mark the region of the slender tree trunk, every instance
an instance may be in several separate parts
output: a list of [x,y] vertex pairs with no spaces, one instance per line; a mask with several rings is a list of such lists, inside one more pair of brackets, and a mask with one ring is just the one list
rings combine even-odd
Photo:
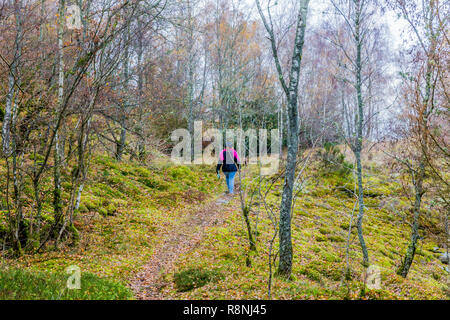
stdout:
[[[22,193],[22,186],[20,173],[18,171],[18,163],[20,156],[17,149],[16,140],[16,123],[18,110],[17,99],[16,95],[18,94],[20,85],[19,68],[22,51],[23,28],[22,11],[22,1],[15,1],[14,6],[16,30],[14,49],[14,59],[10,66],[8,77],[8,92],[6,98],[5,112],[4,117],[2,131],[2,150],[8,164],[9,162],[8,157],[12,156],[12,167],[14,198],[14,204],[15,210],[13,219],[10,215],[11,235],[15,252],[20,256],[23,252],[21,241],[21,235],[24,231],[21,193]],[[7,174],[9,180],[9,165]],[[9,197],[8,191],[6,196]]]
[[22,50],[23,27],[22,26],[22,1],[16,1],[14,10],[15,12],[15,17],[16,31],[14,43],[14,53],[13,60],[9,68],[8,81],[8,91],[6,98],[4,116],[2,127],[2,150],[5,157],[11,154],[11,126],[14,112],[16,89],[19,85],[17,81],[18,73],[18,67],[20,63],[20,58]]
[[[56,113],[61,112],[64,96],[64,51],[63,34],[64,30],[65,8],[65,0],[59,0],[58,19],[58,32],[57,30],[58,38],[58,104]],[[54,164],[54,190],[53,194],[54,198],[53,201],[55,220],[61,222],[62,214],[62,201],[61,178],[61,156],[62,154],[61,147],[62,149],[58,128],[55,128],[56,132],[55,137]]]
[[280,258],[277,273],[284,278],[290,278],[292,267],[291,217],[292,211],[293,189],[298,150],[299,121],[298,108],[298,87],[304,41],[309,0],[301,0],[297,18],[296,31],[293,54],[291,62],[291,68],[289,76],[289,88],[284,80],[284,76],[279,58],[278,50],[273,28],[272,20],[270,15],[266,18],[261,7],[259,0],[257,0],[256,4],[265,28],[268,33],[275,64],[280,82],[287,99],[287,112],[288,116],[287,135],[288,151],[285,175],[285,179],[280,207],[279,238],[279,252]]
[[[75,202],[73,206],[73,211],[78,210],[81,203],[81,195],[84,188],[84,182],[86,178],[87,172],[87,166],[84,160],[84,154],[86,151],[89,139],[90,126],[92,114],[92,110],[96,100],[98,93],[98,89],[97,87],[94,96],[92,97],[88,107],[87,113],[86,128],[83,130],[84,134],[80,134],[79,147],[80,149],[78,155],[79,170],[78,175],[81,179],[77,188],[75,199]],[[79,6],[81,10],[80,17],[83,27],[82,31],[83,37],[83,51],[84,49],[84,45],[86,41],[88,27],[88,23],[86,18],[89,14],[89,3],[85,6],[83,6],[83,0],[77,0]],[[73,218],[71,216],[71,224]],[[86,121],[83,118],[82,121]]]
[[11,66],[10,72],[8,76],[8,92],[6,98],[6,103],[5,107],[3,123],[2,128],[2,145],[3,149],[2,149],[4,156],[8,156],[11,151],[11,127],[12,115],[13,111],[12,109],[15,92],[16,92],[15,87],[15,82],[14,75],[16,71],[15,61]]
[[419,222],[422,198],[425,193],[423,183],[426,175],[427,157],[429,153],[429,146],[428,119],[430,115],[432,107],[432,99],[434,92],[434,86],[432,78],[434,67],[434,57],[436,49],[436,38],[432,27],[435,7],[433,0],[428,3],[428,9],[430,13],[430,19],[427,23],[426,27],[429,34],[430,47],[427,53],[428,58],[426,68],[425,79],[425,90],[422,102],[423,104],[423,113],[418,115],[417,122],[417,129],[421,145],[419,147],[420,157],[417,170],[410,168],[413,184],[415,191],[415,200],[413,210],[413,222],[411,230],[411,236],[407,251],[400,267],[396,273],[406,278],[413,262],[419,237],[418,228],[419,230]]
[[126,124],[126,110],[128,106],[129,101],[128,100],[128,94],[127,89],[128,91],[129,71],[129,47],[130,35],[129,24],[126,28],[124,38],[125,51],[124,54],[123,70],[124,92],[124,98],[121,107],[120,132],[120,136],[119,140],[116,144],[116,159],[121,162],[126,143],[126,131],[127,133]]
[[12,230],[13,238],[14,250],[18,255],[22,255],[23,252],[20,235],[22,234],[23,227],[23,217],[21,197],[20,198],[21,192],[21,186],[19,181],[19,177],[17,171],[17,155],[14,149],[12,156],[13,172],[13,185],[15,204],[14,203],[15,208],[13,224],[14,224],[14,229]]
[[423,182],[425,171],[424,161],[421,161],[418,171],[416,175],[413,172],[413,183],[415,190],[415,201],[413,211],[413,223],[412,225],[410,242],[406,253],[401,265],[397,272],[397,274],[401,275],[402,277],[406,278],[414,259],[415,254],[419,237],[418,228],[419,230],[419,221],[421,205],[422,197],[424,193],[423,190]]
[[120,123],[121,127],[120,136],[119,141],[117,141],[116,146],[116,156],[115,154],[116,160],[121,161],[125,147],[126,141],[126,124],[125,115],[122,115]]
[[358,236],[362,250],[363,256],[363,265],[367,267],[369,266],[369,258],[368,253],[363,234],[362,224],[363,220],[364,212],[364,196],[363,187],[362,172],[361,155],[361,151],[355,151],[355,154],[357,166],[357,171],[358,193],[358,205],[359,209],[357,219],[357,230]]
[[[189,109],[188,122],[188,130],[190,134],[192,139],[194,138],[194,113],[193,88],[194,90],[193,81],[193,67],[192,65],[193,61],[189,61],[189,73],[188,78],[189,76],[188,85],[188,105]],[[191,160],[193,161],[195,156],[194,151],[194,141],[192,141],[191,144]]]
[[[84,187],[84,183],[87,175],[88,167],[84,159],[84,154],[88,146],[90,128],[91,116],[90,114],[87,122],[84,136],[81,137],[82,139],[80,146],[82,150],[79,155],[80,170],[79,175],[81,181],[80,182],[78,187],[77,194],[75,198],[74,211],[78,210],[80,205],[81,199],[81,195]],[[94,97],[91,102],[91,106],[93,107],[96,97]]]
[[369,257],[363,234],[362,224],[364,215],[364,198],[363,196],[364,192],[363,187],[361,158],[363,134],[364,116],[364,105],[362,95],[362,61],[361,57],[362,53],[362,42],[360,30],[361,5],[360,0],[356,0],[355,31],[356,55],[356,88],[358,105],[357,128],[357,133],[354,151],[357,164],[358,193],[359,209],[357,220],[357,227],[358,235],[363,255],[363,265],[367,267],[369,266]]
[[66,167],[65,166],[65,149],[67,137],[66,134],[65,126],[61,126],[58,130],[58,138],[59,146],[58,150],[59,154],[59,160],[60,166]]
[[306,20],[309,0],[302,0],[300,7],[296,30],[295,45],[293,54],[288,95],[288,121],[289,125],[288,140],[288,149],[285,178],[280,208],[280,236],[279,234],[280,246],[279,250],[280,258],[277,273],[285,278],[289,278],[292,270],[292,258],[291,220],[292,210],[293,188],[298,150],[299,119],[298,116],[298,87],[306,25]]
[[[194,65],[195,61],[194,46],[194,36],[192,10],[192,5],[189,0],[187,3],[187,20],[188,18],[187,25],[188,53],[188,75],[187,102],[189,111],[188,118],[188,130],[193,140],[194,136],[194,79]],[[192,140],[191,147],[191,161],[193,161],[195,157],[194,150],[194,143]]]
[[[14,201],[15,212],[14,213],[13,229],[11,231],[13,235],[13,243],[15,252],[19,255],[23,253],[20,235],[22,234],[23,224],[23,217],[21,195],[21,180],[18,171],[18,159],[19,157],[16,142],[15,121],[16,123],[17,109],[16,98],[15,96],[17,92],[14,86],[19,84],[13,77],[12,88],[12,95],[9,104],[10,104],[9,111],[8,128],[7,128],[4,142],[6,161],[8,161],[8,157],[12,155],[12,169],[13,179]],[[17,32],[20,32],[21,26],[20,17],[16,18],[17,28]],[[20,15],[20,7],[16,7],[16,14]],[[15,72],[18,67],[11,67]],[[12,71],[9,75],[15,77]],[[18,60],[13,63],[18,65]],[[20,47],[15,49],[20,51]],[[6,117],[6,111],[5,113],[5,119]],[[18,56],[14,59],[19,58]]]
[[137,64],[139,69],[138,72],[138,111],[139,115],[137,131],[139,136],[137,138],[137,156],[139,161],[143,162],[145,158],[145,146],[144,133],[143,112],[144,106],[142,106],[143,88],[143,78],[144,80],[142,68],[143,52],[143,34],[142,21],[138,18],[138,28],[139,30],[137,50]]

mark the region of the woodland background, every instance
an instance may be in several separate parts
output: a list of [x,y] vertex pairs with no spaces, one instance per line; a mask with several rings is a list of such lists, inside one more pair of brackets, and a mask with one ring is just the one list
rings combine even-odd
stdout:
[[[2,129],[0,160],[0,244],[1,248],[0,297],[8,299],[89,299],[122,299],[147,297],[133,279],[151,258],[168,259],[156,253],[166,238],[183,243],[177,227],[200,241],[171,259],[167,269],[157,270],[158,298],[390,299],[448,299],[449,133],[449,2],[437,0],[410,1],[394,0],[208,1],[196,0],[0,0],[0,121]],[[238,175],[239,195],[222,202],[223,181],[217,181],[213,166],[176,166],[168,158],[175,142],[169,138],[172,131],[182,127],[193,133],[194,121],[202,120],[206,128],[279,129],[282,146],[282,164],[277,175],[262,177],[260,165],[244,166]],[[82,290],[65,290],[65,268],[76,263],[83,271]],[[375,264],[381,271],[382,288],[367,288],[368,270]],[[226,213],[218,219],[204,218],[222,210]]]

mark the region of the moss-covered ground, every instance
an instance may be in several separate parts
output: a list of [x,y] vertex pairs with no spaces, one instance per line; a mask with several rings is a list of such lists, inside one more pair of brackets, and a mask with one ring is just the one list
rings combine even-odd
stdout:
[[[191,210],[224,191],[223,180],[219,184],[211,166],[176,166],[164,160],[146,167],[128,162],[117,162],[105,156],[97,156],[93,160],[77,217],[76,224],[80,237],[78,243],[55,250],[50,249],[38,254],[26,254],[19,258],[3,257],[0,267],[0,299],[134,299],[129,283],[150,258],[154,249],[161,244],[161,235],[175,228],[187,210]],[[410,215],[411,201],[405,196],[400,182],[403,178],[399,175],[394,176],[377,163],[368,163],[365,168],[365,200],[366,208],[363,226],[371,264],[378,266],[381,271],[381,289],[363,289],[363,275],[362,256],[354,225],[357,212],[353,212],[353,226],[350,234],[349,273],[345,272],[347,263],[346,248],[350,221],[355,202],[353,195],[354,179],[352,175],[323,174],[314,161],[307,169],[305,183],[296,201],[292,219],[293,267],[291,280],[273,277],[272,298],[277,299],[448,299],[448,275],[433,248],[439,245],[433,230],[435,221],[431,194],[426,198],[420,232],[422,238],[411,270],[406,280],[395,273],[405,252],[410,234]],[[258,251],[249,253],[246,230],[240,209],[239,197],[235,196],[227,205],[230,210],[224,210],[224,223],[209,226],[198,245],[177,259],[174,270],[169,270],[161,276],[172,285],[164,286],[161,293],[168,298],[179,299],[268,299],[267,287],[269,271],[268,260],[268,246],[274,231],[265,210],[259,212],[256,246]],[[80,266],[85,289],[75,293],[65,290],[66,268],[71,265]],[[283,184],[281,180],[275,183],[267,198],[267,202],[277,216]],[[249,220],[255,230],[259,204],[256,196]],[[252,267],[246,266],[249,255]]]
[[[213,170],[209,167],[201,166],[176,166],[167,161],[161,161],[145,167],[138,164],[127,162],[118,162],[106,156],[98,156],[93,159],[90,169],[89,178],[82,194],[80,209],[75,220],[75,225],[79,233],[79,241],[74,245],[68,244],[55,251],[50,247],[42,253],[26,254],[19,258],[2,258],[0,265],[0,298],[40,298],[45,299],[51,297],[43,291],[42,295],[16,293],[12,288],[29,288],[20,281],[28,279],[36,272],[36,279],[45,278],[42,274],[47,274],[49,288],[59,287],[59,292],[64,292],[67,277],[65,269],[73,264],[81,268],[83,279],[86,274],[86,281],[94,278],[97,284],[104,280],[110,284],[108,291],[122,287],[126,294],[112,294],[108,296],[94,293],[92,298],[132,298],[131,290],[127,288],[129,281],[148,260],[160,238],[159,234],[171,229],[182,217],[185,210],[196,206],[216,194],[220,188]],[[50,298],[66,298],[83,299],[87,296],[82,294],[69,295],[56,293]],[[50,203],[46,203],[45,208],[49,210],[48,219],[52,219]],[[1,222],[5,225],[5,211]]]
[[[437,245],[437,238],[428,227],[438,222],[433,219],[432,196],[424,201],[424,216],[428,219],[422,219],[420,233],[422,237],[410,273],[406,279],[397,275],[396,271],[406,250],[410,234],[410,214],[411,202],[401,190],[400,176],[395,178],[385,170],[374,163],[366,167],[364,181],[366,186],[365,197],[366,210],[363,227],[371,264],[379,268],[381,277],[381,289],[364,289],[362,255],[355,227],[356,212],[354,213],[350,241],[349,261],[350,273],[346,273],[346,247],[350,221],[355,201],[350,190],[354,190],[354,178],[350,175],[346,177],[332,174],[321,174],[316,163],[312,163],[305,174],[308,178],[296,202],[292,222],[293,260],[292,278],[288,281],[275,276],[272,285],[272,298],[277,299],[448,299],[449,275],[433,250]],[[221,277],[188,291],[180,290],[175,286],[164,288],[166,296],[176,299],[267,299],[269,270],[268,257],[269,243],[274,231],[270,220],[264,210],[260,211],[257,234],[257,253],[250,253],[252,266],[247,268],[248,241],[239,206],[239,200],[236,196],[232,204],[236,209],[227,218],[224,225],[210,228],[201,246],[180,258],[175,272],[166,275],[176,283],[180,273],[186,270],[200,270],[218,273]],[[278,216],[278,206],[283,185],[282,181],[277,181],[267,199],[267,203],[273,207],[274,213]],[[254,211],[251,216],[252,226],[256,226],[258,202],[256,197]]]

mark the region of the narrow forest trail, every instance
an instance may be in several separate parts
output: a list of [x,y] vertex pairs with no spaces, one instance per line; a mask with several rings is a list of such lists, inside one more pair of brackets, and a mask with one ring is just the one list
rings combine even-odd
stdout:
[[167,298],[161,293],[161,289],[167,285],[167,281],[163,279],[163,274],[174,271],[174,266],[180,256],[194,248],[202,239],[205,234],[208,227],[222,224],[227,214],[231,211],[227,204],[233,201],[233,197],[223,194],[213,199],[205,202],[193,208],[189,209],[184,218],[179,221],[174,229],[164,234],[163,238],[155,248],[153,254],[150,259],[132,281],[130,285],[137,299],[144,300],[163,300]]

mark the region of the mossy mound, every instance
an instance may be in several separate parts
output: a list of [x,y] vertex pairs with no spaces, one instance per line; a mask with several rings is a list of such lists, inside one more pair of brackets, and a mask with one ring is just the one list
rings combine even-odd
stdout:
[[180,271],[174,274],[174,282],[178,291],[181,292],[189,291],[193,289],[201,287],[212,281],[218,280],[223,276],[216,270],[206,270],[202,268],[192,267],[187,269]]

